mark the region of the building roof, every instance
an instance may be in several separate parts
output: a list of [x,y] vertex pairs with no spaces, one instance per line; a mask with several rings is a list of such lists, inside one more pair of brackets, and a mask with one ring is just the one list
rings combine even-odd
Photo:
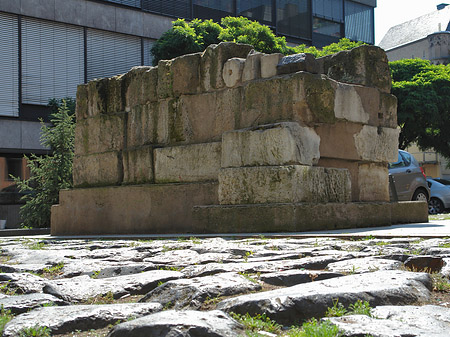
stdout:
[[422,39],[433,33],[441,31],[450,31],[450,6],[447,7],[403,23],[390,28],[379,44],[380,47],[387,50]]

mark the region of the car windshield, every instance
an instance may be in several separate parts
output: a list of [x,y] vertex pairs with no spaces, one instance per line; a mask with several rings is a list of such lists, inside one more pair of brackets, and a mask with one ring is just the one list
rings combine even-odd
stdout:
[[439,178],[435,178],[437,179],[433,179],[436,181],[444,185],[450,186],[448,185],[450,185],[450,181],[448,180],[443,179]]

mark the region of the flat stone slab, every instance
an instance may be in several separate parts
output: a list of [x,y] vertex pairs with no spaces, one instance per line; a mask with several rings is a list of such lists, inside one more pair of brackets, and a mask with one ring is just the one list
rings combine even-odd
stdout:
[[11,290],[16,290],[20,294],[26,294],[42,292],[42,288],[43,288],[47,280],[41,277],[28,273],[0,273],[0,281],[8,282],[7,288]]
[[149,292],[145,297],[140,300],[142,302],[156,302],[162,304],[164,307],[169,306],[174,309],[181,309],[185,307],[196,309],[200,308],[203,303],[207,301],[216,299],[220,296],[229,296],[257,291],[261,290],[261,285],[254,279],[247,278],[236,273],[224,273],[210,276],[188,279],[184,279],[169,281]]
[[431,280],[428,274],[399,271],[378,271],[371,273],[352,275],[316,282],[309,283],[265,292],[241,296],[225,300],[218,304],[217,309],[242,314],[248,313],[252,315],[259,313],[264,313],[281,324],[290,325],[300,321],[309,319],[313,317],[323,317],[328,307],[332,307],[334,299],[338,299],[345,307],[359,300],[368,301],[371,306],[384,305],[405,305],[428,300],[430,296]]
[[394,337],[403,336],[426,337],[445,337],[449,336],[450,326],[450,309],[439,306],[427,305],[425,306],[403,306],[399,307],[393,306],[379,306],[372,310],[372,314],[375,318],[360,315],[352,316],[347,316],[329,319],[332,323],[338,326],[345,336],[350,337],[364,336],[369,335],[375,337]]
[[261,274],[257,279],[271,285],[278,286],[288,287],[304,283],[307,283],[315,281],[319,281],[343,276],[343,274],[338,273],[330,272],[307,270],[299,270],[295,269],[293,270],[289,270],[271,273]]
[[52,330],[52,334],[57,334],[66,333],[77,330],[86,330],[103,328],[118,321],[123,321],[130,318],[144,316],[158,311],[162,309],[162,305],[155,303],[132,303],[128,304],[92,305],[81,305],[61,307],[44,307],[17,316],[6,325],[3,333],[3,337],[16,337],[21,329],[37,326],[45,326]]
[[150,315],[128,322],[117,325],[110,333],[107,337],[124,337],[135,336],[158,337],[162,336],[205,337],[236,337],[244,335],[243,327],[224,312],[216,310],[207,312],[197,311],[177,311],[169,310]]
[[68,305],[68,303],[54,296],[48,294],[38,293],[32,293],[21,295],[11,296],[1,299],[0,300],[0,307],[6,310],[10,310],[14,314],[20,314],[39,307],[46,305],[57,305],[59,306],[64,305]]
[[87,276],[80,276],[69,279],[53,280],[47,281],[43,291],[70,302],[81,302],[97,296],[103,296],[111,292],[115,299],[127,294],[144,294],[157,287],[158,283],[184,277],[180,272],[167,270],[156,270],[136,274],[100,279],[94,279]]
[[327,270],[338,273],[350,273],[355,274],[371,272],[379,270],[397,270],[404,265],[399,261],[370,257],[366,258],[353,259],[332,263],[327,266]]

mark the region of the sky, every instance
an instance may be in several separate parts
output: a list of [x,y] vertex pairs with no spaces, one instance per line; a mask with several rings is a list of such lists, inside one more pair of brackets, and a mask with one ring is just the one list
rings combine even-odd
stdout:
[[377,45],[382,39],[390,27],[391,27],[437,10],[436,5],[443,3],[450,3],[450,0],[377,0],[377,6],[375,9],[375,44]]

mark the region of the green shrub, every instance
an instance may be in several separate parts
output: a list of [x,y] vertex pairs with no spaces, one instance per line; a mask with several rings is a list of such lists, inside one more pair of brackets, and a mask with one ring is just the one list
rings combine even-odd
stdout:
[[30,178],[26,180],[22,180],[16,177],[13,177],[21,192],[26,194],[21,198],[26,202],[20,209],[20,214],[23,220],[23,226],[32,227],[50,227],[50,214],[51,206],[58,203],[59,199],[59,190],[72,187],[72,167],[74,144],[74,133],[75,125],[73,112],[70,111],[65,100],[62,100],[61,104],[57,112],[50,115],[51,126],[47,126],[42,121],[41,134],[41,141],[42,145],[51,149],[51,154],[40,156],[33,154],[26,157],[30,171]]

